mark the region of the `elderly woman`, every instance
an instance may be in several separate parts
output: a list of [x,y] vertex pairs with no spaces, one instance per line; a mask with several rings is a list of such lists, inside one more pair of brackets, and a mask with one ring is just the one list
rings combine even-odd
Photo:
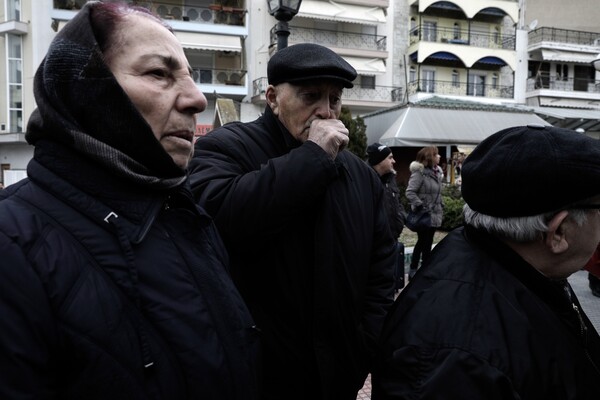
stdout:
[[423,148],[417,153],[416,160],[412,162],[409,166],[411,173],[405,194],[413,211],[423,208],[429,212],[431,217],[431,226],[418,232],[417,231],[418,239],[413,251],[410,264],[409,279],[413,277],[419,266],[420,262],[425,263],[429,257],[436,228],[440,227],[442,223],[443,211],[441,192],[441,184],[443,177],[441,169],[438,165],[440,160],[440,156],[436,146],[428,146]]
[[227,257],[210,217],[192,201],[185,170],[192,154],[196,114],[206,109],[206,99],[193,82],[183,50],[170,29],[146,10],[122,4],[90,2],[56,36],[35,76],[34,88],[38,109],[30,118],[26,138],[36,149],[27,171],[30,177],[0,192],[0,398],[66,399],[256,399],[255,358],[257,341],[253,321],[226,271]]

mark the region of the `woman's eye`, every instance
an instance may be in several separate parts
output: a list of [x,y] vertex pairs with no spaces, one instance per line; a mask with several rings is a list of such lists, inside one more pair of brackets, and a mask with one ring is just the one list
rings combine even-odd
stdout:
[[166,71],[161,69],[159,69],[149,70],[148,74],[151,75],[158,77],[165,77],[168,75]]

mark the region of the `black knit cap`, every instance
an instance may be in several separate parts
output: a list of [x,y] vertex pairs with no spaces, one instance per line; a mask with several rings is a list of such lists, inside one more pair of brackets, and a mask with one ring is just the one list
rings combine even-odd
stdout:
[[480,143],[466,159],[462,168],[462,196],[471,209],[484,214],[497,217],[510,217],[531,216],[559,210],[574,203],[600,195],[600,141],[574,131],[539,125],[530,125],[510,128],[497,132]]
[[287,82],[292,83],[299,83],[312,80],[332,80],[337,81],[347,88],[353,88],[352,81],[356,78],[357,74],[354,68],[341,57],[331,50],[325,47],[316,44],[308,43],[303,43],[287,47],[278,51],[270,58],[267,68],[268,83],[274,85]]
[[385,159],[388,155],[392,153],[391,149],[388,147],[379,143],[373,143],[367,147],[368,163],[373,166],[378,164]]

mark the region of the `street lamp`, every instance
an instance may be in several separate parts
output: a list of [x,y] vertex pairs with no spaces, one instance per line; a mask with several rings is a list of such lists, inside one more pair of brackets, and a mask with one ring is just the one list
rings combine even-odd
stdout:
[[277,50],[280,50],[288,46],[288,37],[290,34],[288,22],[298,13],[302,0],[267,0],[269,11],[269,13],[279,21],[275,27],[275,32],[277,36]]

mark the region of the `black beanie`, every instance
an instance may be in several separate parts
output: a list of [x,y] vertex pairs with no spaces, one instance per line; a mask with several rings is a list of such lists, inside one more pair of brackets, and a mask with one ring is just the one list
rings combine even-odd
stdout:
[[368,163],[372,166],[377,165],[392,153],[391,149],[388,147],[379,143],[374,143],[369,145],[367,149],[368,159]]

